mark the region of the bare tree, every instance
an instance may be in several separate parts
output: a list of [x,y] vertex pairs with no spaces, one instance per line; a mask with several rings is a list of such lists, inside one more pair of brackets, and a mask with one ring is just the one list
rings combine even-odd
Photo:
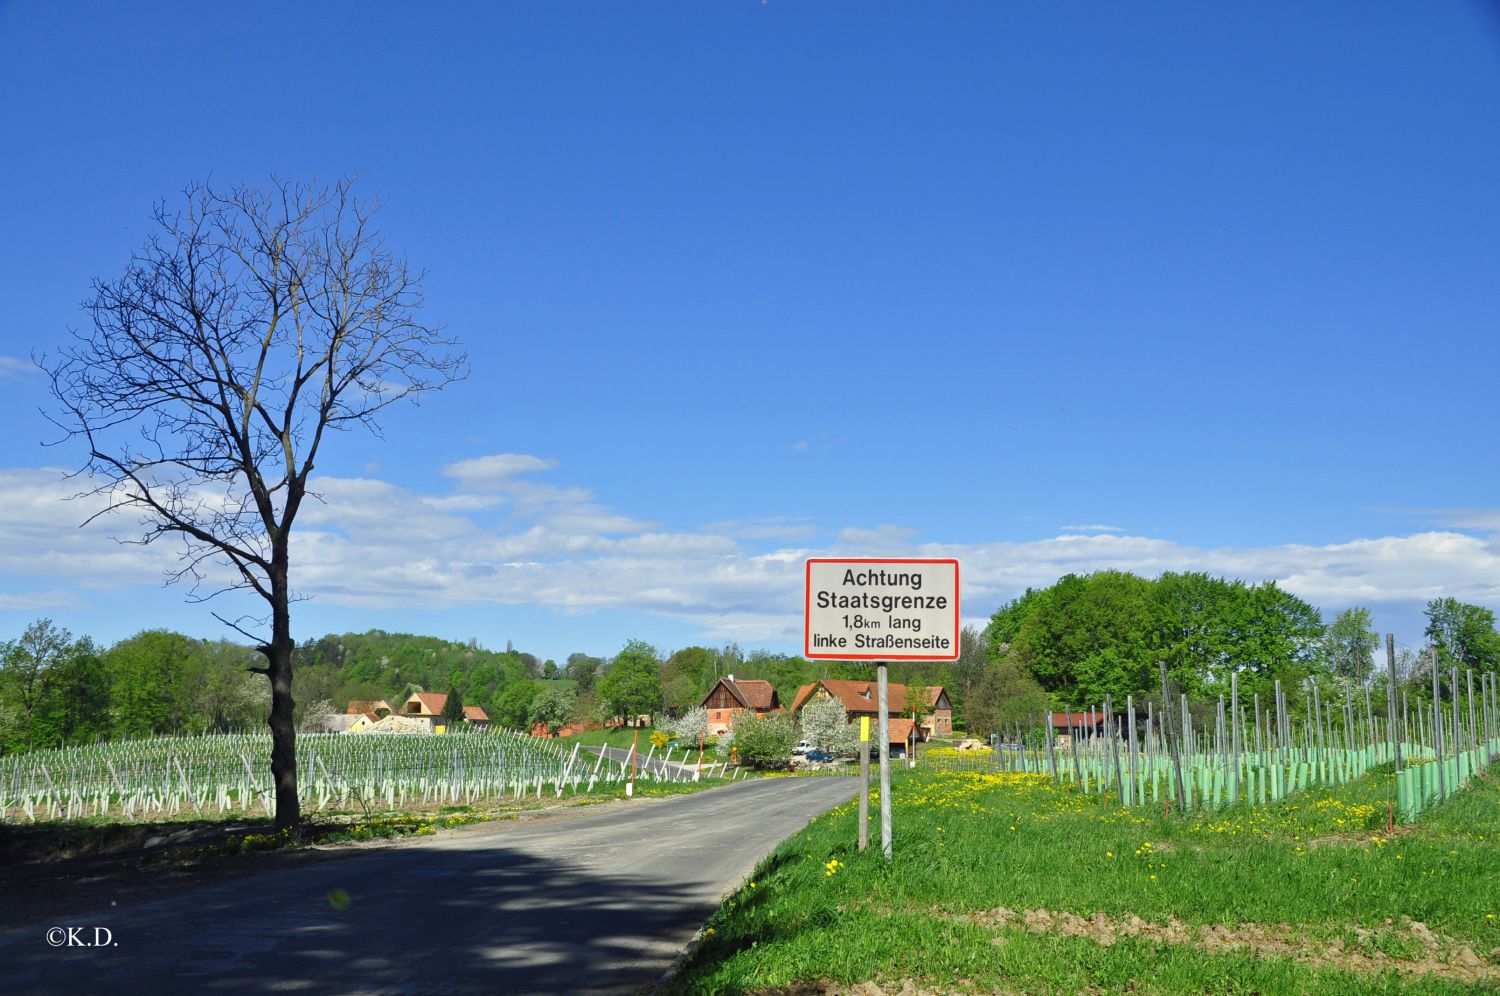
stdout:
[[268,677],[277,827],[299,822],[295,750],[289,537],[329,430],[363,428],[379,435],[378,415],[391,405],[464,377],[466,359],[440,329],[417,321],[423,276],[386,248],[372,221],[379,205],[354,198],[350,178],[327,187],[275,179],[269,188],[189,186],[182,208],[156,207],[154,233],[116,281],[96,280],[85,308],[92,322],[58,356],[37,358],[62,409],[53,419],[72,439],[86,442],[89,456],[79,472],[109,511],[137,512],[142,533],[124,542],[182,541],[180,560],[168,579],[191,583],[190,600],[206,600],[231,590],[250,590],[269,606],[266,616],[215,617],[255,642],[266,663],[250,670]]

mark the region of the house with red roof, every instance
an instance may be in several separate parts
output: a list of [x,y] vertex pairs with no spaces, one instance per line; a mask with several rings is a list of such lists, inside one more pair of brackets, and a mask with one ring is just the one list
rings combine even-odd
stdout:
[[[444,724],[443,711],[446,705],[448,696],[443,693],[415,692],[403,703],[400,715],[409,718],[426,719],[433,728]],[[465,724],[479,728],[488,727],[490,720],[485,711],[481,706],[463,706]]]
[[[868,715],[873,720],[878,716],[878,687],[876,682],[830,678],[817,681],[800,687],[791,706],[791,712],[798,712],[807,702],[822,698],[837,698],[852,719]],[[952,706],[944,686],[926,686],[925,704],[920,721],[920,739],[927,740],[934,736],[948,736],[952,734]],[[888,710],[894,724],[895,718],[909,713],[906,685],[891,683],[888,687]]]
[[[1068,712],[1049,712],[1050,723],[1056,733],[1075,736],[1102,735],[1105,729],[1106,713],[1101,709],[1095,710]],[[1124,723],[1126,714],[1120,713],[1113,717],[1116,724]]]
[[708,734],[715,736],[727,732],[736,714],[749,713],[761,716],[781,710],[778,694],[770,682],[762,680],[736,680],[732,674],[718,680],[700,703],[708,714]]

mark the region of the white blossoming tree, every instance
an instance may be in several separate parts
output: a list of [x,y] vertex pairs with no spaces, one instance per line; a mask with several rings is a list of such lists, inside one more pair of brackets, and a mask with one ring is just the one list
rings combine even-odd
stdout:
[[708,725],[708,715],[706,709],[700,706],[688,710],[681,716],[671,723],[669,728],[680,744],[696,746],[702,739],[707,737]]
[[829,697],[808,702],[800,711],[802,737],[817,748],[839,756],[858,754],[858,732],[856,727],[850,723],[846,710],[837,699]]

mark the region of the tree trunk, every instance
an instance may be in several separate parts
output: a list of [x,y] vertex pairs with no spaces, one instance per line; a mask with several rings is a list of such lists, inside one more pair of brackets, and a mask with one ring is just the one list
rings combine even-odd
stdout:
[[295,645],[290,632],[289,609],[289,589],[286,583],[287,560],[284,542],[273,552],[272,581],[272,640],[259,649],[268,659],[268,674],[272,695],[271,709],[268,721],[272,736],[271,769],[275,790],[275,826],[279,831],[294,827],[301,821],[295,748],[294,702],[292,694],[293,667],[292,654]]
[[300,821],[300,809],[295,749],[294,700],[292,694],[292,641],[288,639],[274,639],[272,644],[261,649],[267,656],[272,696],[271,709],[268,721],[272,736],[271,769],[275,790],[275,825],[278,831],[296,826]]

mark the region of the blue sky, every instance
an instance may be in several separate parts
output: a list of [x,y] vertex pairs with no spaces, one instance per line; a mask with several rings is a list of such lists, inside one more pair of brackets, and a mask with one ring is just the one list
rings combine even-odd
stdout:
[[965,566],[965,617],[980,622],[1004,600],[1072,569],[1197,570],[1282,583],[1326,610],[1362,603],[1403,643],[1419,644],[1424,599],[1445,593],[1500,609],[1500,404],[1500,13],[1485,3],[1219,5],[721,2],[400,5],[0,4],[0,191],[4,191],[0,331],[0,637],[42,614],[106,641],[158,624],[209,637],[225,631],[161,580],[165,552],[119,547],[61,497],[78,450],[44,447],[46,387],[27,359],[62,343],[93,278],[116,276],[147,234],[150,205],[197,179],[226,183],[359,174],[359,190],[386,198],[381,227],[390,243],[428,271],[426,316],[464,341],[473,377],[386,422],[385,439],[342,437],[319,467],[328,504],[308,521],[295,626],[301,636],[380,626],[531,649],[543,656],[609,652],[637,636],[668,650],[696,641],[793,651],[800,641],[801,563],[808,555],[956,555]]

